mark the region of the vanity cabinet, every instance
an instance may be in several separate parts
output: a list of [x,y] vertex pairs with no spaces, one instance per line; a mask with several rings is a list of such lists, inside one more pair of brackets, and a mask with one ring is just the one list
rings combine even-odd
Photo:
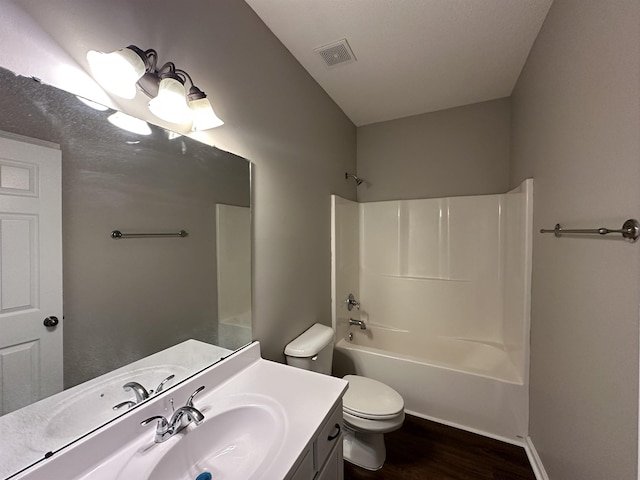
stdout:
[[342,401],[340,400],[320,428],[319,432],[302,454],[297,466],[287,480],[343,480],[343,418]]

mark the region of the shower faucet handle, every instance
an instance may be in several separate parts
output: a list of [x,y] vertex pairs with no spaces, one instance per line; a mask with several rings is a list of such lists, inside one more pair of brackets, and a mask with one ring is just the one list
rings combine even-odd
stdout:
[[347,308],[350,312],[355,306],[359,311],[360,307],[360,303],[357,301],[352,293],[350,293],[345,301],[345,302],[347,304]]

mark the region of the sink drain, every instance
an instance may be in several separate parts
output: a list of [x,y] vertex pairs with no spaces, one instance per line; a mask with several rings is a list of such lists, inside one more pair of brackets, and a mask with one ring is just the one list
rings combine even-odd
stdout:
[[202,472],[197,476],[195,480],[211,480],[212,478],[212,477],[211,473],[207,472]]

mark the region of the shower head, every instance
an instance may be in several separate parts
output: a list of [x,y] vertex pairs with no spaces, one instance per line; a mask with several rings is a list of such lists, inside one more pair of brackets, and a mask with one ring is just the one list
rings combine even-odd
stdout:
[[358,177],[354,174],[350,174],[346,172],[345,173],[345,179],[353,178],[358,186],[362,184],[363,182],[363,180]]

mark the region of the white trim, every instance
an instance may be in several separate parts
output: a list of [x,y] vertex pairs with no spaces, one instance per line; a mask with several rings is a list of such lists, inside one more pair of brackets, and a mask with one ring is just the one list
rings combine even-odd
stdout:
[[474,428],[453,422],[444,420],[426,415],[407,409],[405,409],[405,413],[424,419],[452,427],[461,430],[465,431],[510,444],[526,448],[525,440],[518,440],[498,435]]
[[16,141],[53,149],[57,150],[61,150],[61,146],[59,144],[52,142],[35,138],[30,137],[5,131],[0,131],[0,138],[4,138]]
[[525,446],[524,447],[537,480],[550,480],[545,470],[541,460],[531,438],[532,437],[527,437]]

